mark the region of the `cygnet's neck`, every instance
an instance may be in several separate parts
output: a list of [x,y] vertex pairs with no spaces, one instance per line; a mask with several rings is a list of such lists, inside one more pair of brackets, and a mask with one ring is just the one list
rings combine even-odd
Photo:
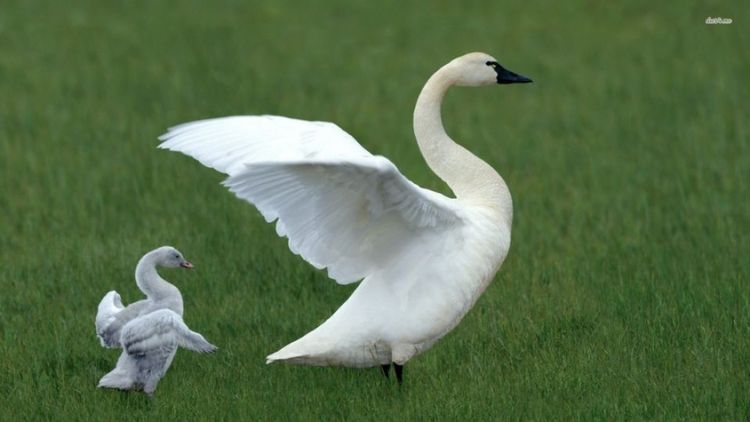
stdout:
[[454,63],[449,63],[440,69],[427,81],[418,98],[414,112],[414,131],[418,145],[428,165],[436,175],[446,182],[459,200],[464,200],[471,203],[490,207],[500,212],[510,227],[512,220],[512,201],[510,193],[504,181],[492,167],[460,145],[454,142],[446,133],[441,119],[441,105],[448,88],[455,84],[460,70]]
[[181,305],[182,299],[179,290],[173,285],[160,277],[156,269],[157,257],[154,252],[150,252],[142,257],[137,265],[135,274],[136,282],[140,290],[150,299],[155,301],[166,300],[178,300]]

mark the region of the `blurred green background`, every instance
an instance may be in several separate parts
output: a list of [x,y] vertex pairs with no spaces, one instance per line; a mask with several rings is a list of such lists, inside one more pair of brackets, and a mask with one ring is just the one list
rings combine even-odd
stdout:
[[[748,419],[750,390],[749,182],[750,10],[739,1],[631,2],[618,5],[582,0],[557,4],[538,1],[384,2],[349,1],[301,2],[275,1],[113,1],[4,1],[0,7],[0,403],[4,420],[29,419],[326,419]],[[250,205],[237,200],[219,184],[223,176],[184,156],[155,149],[158,136],[170,125],[202,118],[238,114],[272,114],[336,122],[372,152],[389,157],[409,179],[427,188],[450,193],[425,165],[413,140],[410,117],[418,92],[430,74],[452,58],[470,51],[489,52],[508,68],[535,79],[535,84],[481,89],[454,88],[447,97],[443,115],[449,134],[499,170],[510,186],[515,204],[513,246],[496,280],[456,330],[406,367],[406,384],[400,390],[374,370],[265,366],[264,357],[323,322],[355,288],[338,286],[288,251],[286,244]],[[140,298],[131,273],[141,254],[162,244],[173,244],[198,266],[195,272],[163,271],[185,295],[186,322],[222,349],[209,357],[180,351],[152,401],[141,394],[96,390],[96,381],[113,367],[119,353],[99,348],[92,323],[98,301],[107,290],[118,289],[126,303]],[[706,25],[708,16],[733,18],[732,25]]]

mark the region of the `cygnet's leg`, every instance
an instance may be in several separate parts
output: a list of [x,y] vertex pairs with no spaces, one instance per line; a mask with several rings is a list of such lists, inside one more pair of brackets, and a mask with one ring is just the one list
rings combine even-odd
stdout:
[[150,397],[152,397],[161,378],[161,376],[154,374],[145,381],[143,391]]
[[141,372],[144,379],[143,383],[144,385],[143,391],[150,396],[152,396],[161,378],[165,375],[167,370],[171,364],[177,349],[177,345],[171,345],[160,348],[147,357],[140,361],[141,365]]
[[403,365],[395,364],[394,362],[394,366],[397,379],[399,386],[403,384],[403,370],[404,366]]
[[383,364],[385,365],[381,365],[381,370],[384,376],[384,377],[388,379],[389,377],[390,372],[391,364]]

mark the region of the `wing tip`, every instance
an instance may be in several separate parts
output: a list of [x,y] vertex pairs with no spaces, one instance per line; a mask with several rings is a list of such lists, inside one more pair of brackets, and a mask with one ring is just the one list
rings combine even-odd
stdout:
[[207,342],[207,345],[202,348],[199,352],[199,353],[210,354],[216,353],[219,349],[218,347],[212,344]]

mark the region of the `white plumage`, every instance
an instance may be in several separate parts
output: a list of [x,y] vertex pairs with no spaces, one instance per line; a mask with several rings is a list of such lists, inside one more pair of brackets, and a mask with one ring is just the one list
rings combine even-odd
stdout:
[[178,347],[183,347],[201,353],[209,353],[215,351],[216,347],[209,343],[199,334],[190,330],[182,320],[183,306],[182,296],[177,288],[160,277],[156,271],[156,266],[192,268],[192,264],[184,260],[180,252],[170,247],[162,247],[148,253],[140,260],[136,269],[136,280],[140,289],[146,294],[147,298],[124,307],[119,294],[115,291],[108,292],[100,302],[95,322],[97,335],[103,347],[124,349],[115,368],[99,381],[99,387],[112,388],[124,390],[141,389],[149,395],[153,394],[159,381],[163,377],[170,365]]
[[445,91],[452,85],[486,85],[514,75],[519,83],[530,81],[500,67],[492,57],[482,53],[473,53],[457,58],[433,74],[420,95],[414,114],[415,133],[421,150],[432,170],[450,185],[457,199],[421,188],[404,177],[389,159],[371,154],[334,123],[312,122],[276,116],[235,116],[188,123],[172,128],[161,138],[160,148],[181,152],[229,176],[224,185],[237,196],[256,206],[268,222],[276,221],[278,235],[288,237],[290,249],[317,268],[327,268],[329,277],[342,284],[363,281],[351,296],[323,325],[268,357],[268,362],[280,361],[316,365],[337,365],[360,367],[395,364],[402,365],[451,330],[467,312],[495,275],[509,248],[512,213],[511,195],[502,179],[491,167],[448,138],[441,123],[440,106]]

